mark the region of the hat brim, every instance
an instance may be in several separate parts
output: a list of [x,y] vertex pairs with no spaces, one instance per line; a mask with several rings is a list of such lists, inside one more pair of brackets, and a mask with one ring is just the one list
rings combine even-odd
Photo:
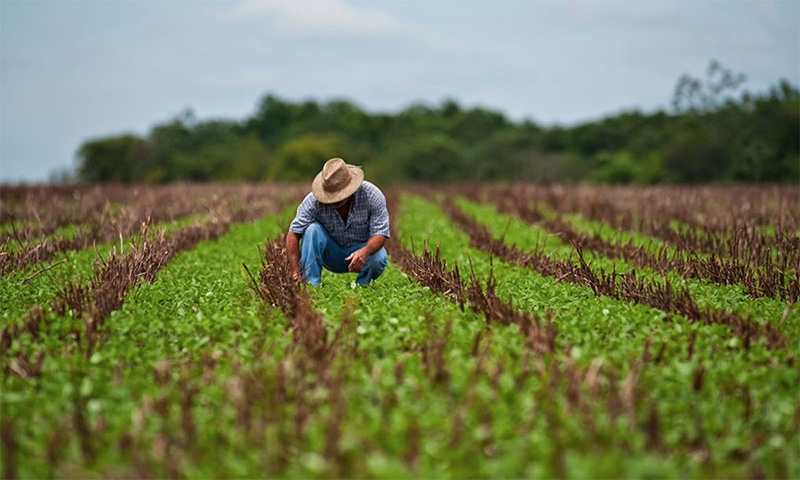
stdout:
[[336,192],[326,192],[323,188],[322,172],[318,173],[312,183],[312,192],[314,196],[319,202],[327,204],[335,203],[341,201],[354,194],[362,185],[364,177],[363,171],[360,167],[352,165],[346,165],[351,175],[351,181],[346,187]]

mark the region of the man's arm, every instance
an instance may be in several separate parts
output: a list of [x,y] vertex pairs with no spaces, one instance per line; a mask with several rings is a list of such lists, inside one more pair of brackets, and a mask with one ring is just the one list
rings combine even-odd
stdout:
[[348,268],[349,272],[359,272],[364,265],[368,257],[378,251],[384,246],[386,239],[383,235],[374,235],[369,238],[365,246],[355,251],[345,258],[345,261],[350,261]]
[[286,251],[291,270],[291,279],[298,281],[303,281],[303,276],[300,271],[300,258],[299,245],[301,236],[290,231],[286,236]]
[[296,215],[289,227],[289,231],[286,236],[286,246],[287,258],[290,264],[292,278],[298,281],[304,280],[304,272],[300,272],[300,257],[299,244],[303,233],[307,227],[315,220],[317,208],[317,203],[312,193],[309,193],[304,199],[298,207]]

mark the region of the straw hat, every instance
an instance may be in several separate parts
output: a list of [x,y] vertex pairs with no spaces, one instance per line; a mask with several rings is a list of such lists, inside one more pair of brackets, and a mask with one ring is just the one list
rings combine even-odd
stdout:
[[358,166],[350,165],[346,164],[341,158],[332,158],[325,163],[321,171],[315,178],[312,183],[312,192],[314,196],[319,202],[327,204],[335,203],[345,199],[355,193],[362,184],[364,176],[362,169]]

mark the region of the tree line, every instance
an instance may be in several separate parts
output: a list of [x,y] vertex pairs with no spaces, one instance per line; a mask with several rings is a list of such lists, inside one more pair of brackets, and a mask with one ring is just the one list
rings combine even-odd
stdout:
[[79,147],[74,178],[82,182],[142,182],[157,183],[179,181],[309,181],[329,157],[339,156],[354,164],[362,165],[368,178],[381,182],[519,181],[549,182],[668,183],[735,182],[797,182],[800,177],[800,93],[797,87],[782,79],[765,92],[753,93],[741,88],[745,76],[733,73],[712,60],[703,79],[684,74],[677,82],[670,109],[649,113],[633,110],[572,126],[543,126],[529,120],[514,122],[498,111],[481,107],[465,108],[451,98],[436,105],[414,104],[394,114],[367,112],[348,100],[290,102],[270,93],[261,99],[254,114],[242,120],[197,120],[190,110],[165,123],[155,125],[145,137],[127,133],[88,140]]

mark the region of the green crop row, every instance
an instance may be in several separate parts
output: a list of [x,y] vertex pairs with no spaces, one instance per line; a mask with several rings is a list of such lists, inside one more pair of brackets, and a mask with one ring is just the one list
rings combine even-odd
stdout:
[[[667,279],[675,288],[686,287],[701,308],[705,307],[727,309],[759,320],[776,322],[780,320],[787,307],[785,302],[768,298],[751,299],[741,285],[715,285],[706,280],[682,277],[679,272],[669,272],[665,275],[656,274],[651,268],[637,268],[624,260],[608,258],[591,251],[584,251],[584,258],[597,271],[613,272],[624,274],[635,270],[637,275],[648,280],[662,283]],[[524,250],[533,250],[543,245],[546,253],[556,258],[577,263],[578,259],[573,247],[562,242],[557,238],[539,226],[528,224],[512,216],[497,212],[492,206],[459,199],[458,205],[488,227],[495,236]],[[796,310],[789,314],[786,327],[797,334],[800,330],[800,311]],[[613,237],[624,237],[625,233],[608,227],[605,232]],[[638,241],[644,244],[650,243],[639,235]],[[541,238],[547,238],[547,242],[543,244]],[[591,231],[586,226],[583,231]]]
[[[0,299],[0,328],[21,321],[25,313],[35,304],[45,306],[56,297],[59,291],[72,283],[85,283],[91,276],[96,261],[101,258],[106,258],[111,250],[124,251],[129,248],[129,244],[139,237],[138,233],[125,238],[99,244],[82,250],[61,252],[56,260],[28,265],[24,268],[6,273],[0,277],[0,290],[4,292]],[[163,229],[168,232],[205,219],[206,215],[182,218],[178,220],[150,226],[150,230]]]

